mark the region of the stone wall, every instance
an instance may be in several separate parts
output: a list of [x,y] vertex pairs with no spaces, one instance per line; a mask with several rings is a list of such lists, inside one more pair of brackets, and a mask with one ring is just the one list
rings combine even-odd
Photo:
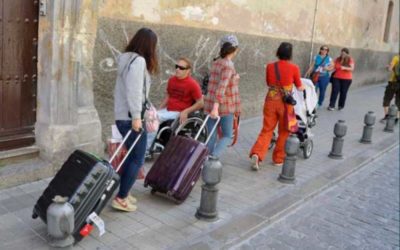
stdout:
[[[161,68],[160,74],[154,77],[151,95],[151,100],[157,105],[163,97],[167,80],[174,72],[174,60],[181,56],[188,56],[194,63],[193,76],[200,81],[208,69],[213,58],[217,56],[219,50],[218,41],[220,37],[229,32],[198,28],[170,25],[153,24],[140,22],[101,18],[98,23],[98,29],[94,52],[93,81],[95,102],[102,124],[103,140],[110,135],[110,126],[113,122],[113,92],[116,76],[116,58],[124,49],[128,41],[138,29],[144,26],[152,28],[159,35],[159,46],[158,51]],[[294,44],[293,61],[299,65],[303,75],[308,66],[311,48],[311,42],[275,38],[241,33],[236,33],[240,43],[240,52],[234,61],[237,70],[241,77],[240,86],[244,117],[249,117],[261,114],[263,102],[266,90],[265,85],[265,65],[275,59],[276,49],[282,41],[288,41]],[[393,53],[361,49],[349,49],[354,58],[356,65],[353,87],[385,81],[388,77],[385,68]],[[334,58],[339,55],[340,47],[327,44],[331,47],[331,54]],[[314,44],[314,55],[318,51],[320,44]]]

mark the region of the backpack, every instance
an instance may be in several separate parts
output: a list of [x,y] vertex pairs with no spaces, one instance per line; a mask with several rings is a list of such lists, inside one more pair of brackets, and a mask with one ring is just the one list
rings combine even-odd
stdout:
[[400,82],[400,62],[398,62],[394,67],[393,69],[396,81],[399,82]]
[[207,95],[208,86],[209,80],[209,75],[210,74],[206,73],[202,80],[201,88],[202,92],[203,95]]

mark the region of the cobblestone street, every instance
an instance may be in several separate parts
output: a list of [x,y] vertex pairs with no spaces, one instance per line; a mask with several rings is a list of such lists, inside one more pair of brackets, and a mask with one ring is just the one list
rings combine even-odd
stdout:
[[357,172],[343,180],[336,185],[312,199],[282,219],[271,225],[264,228],[252,237],[239,244],[234,249],[354,249],[399,249],[399,147],[396,147],[364,167]]

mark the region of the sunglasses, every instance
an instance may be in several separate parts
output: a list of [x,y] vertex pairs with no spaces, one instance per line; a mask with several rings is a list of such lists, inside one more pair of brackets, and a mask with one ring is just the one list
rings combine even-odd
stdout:
[[175,65],[175,69],[186,70],[190,68],[188,67],[184,67],[177,64]]

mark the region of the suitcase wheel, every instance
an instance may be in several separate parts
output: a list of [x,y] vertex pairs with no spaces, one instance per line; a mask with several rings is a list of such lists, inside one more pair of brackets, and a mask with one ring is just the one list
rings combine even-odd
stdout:
[[38,218],[38,214],[37,214],[34,212],[33,211],[32,218],[34,219]]
[[151,194],[154,195],[157,191],[157,190],[153,188],[152,190],[151,188]]
[[183,200],[180,200],[174,199],[174,203],[177,205],[179,205],[183,203]]

